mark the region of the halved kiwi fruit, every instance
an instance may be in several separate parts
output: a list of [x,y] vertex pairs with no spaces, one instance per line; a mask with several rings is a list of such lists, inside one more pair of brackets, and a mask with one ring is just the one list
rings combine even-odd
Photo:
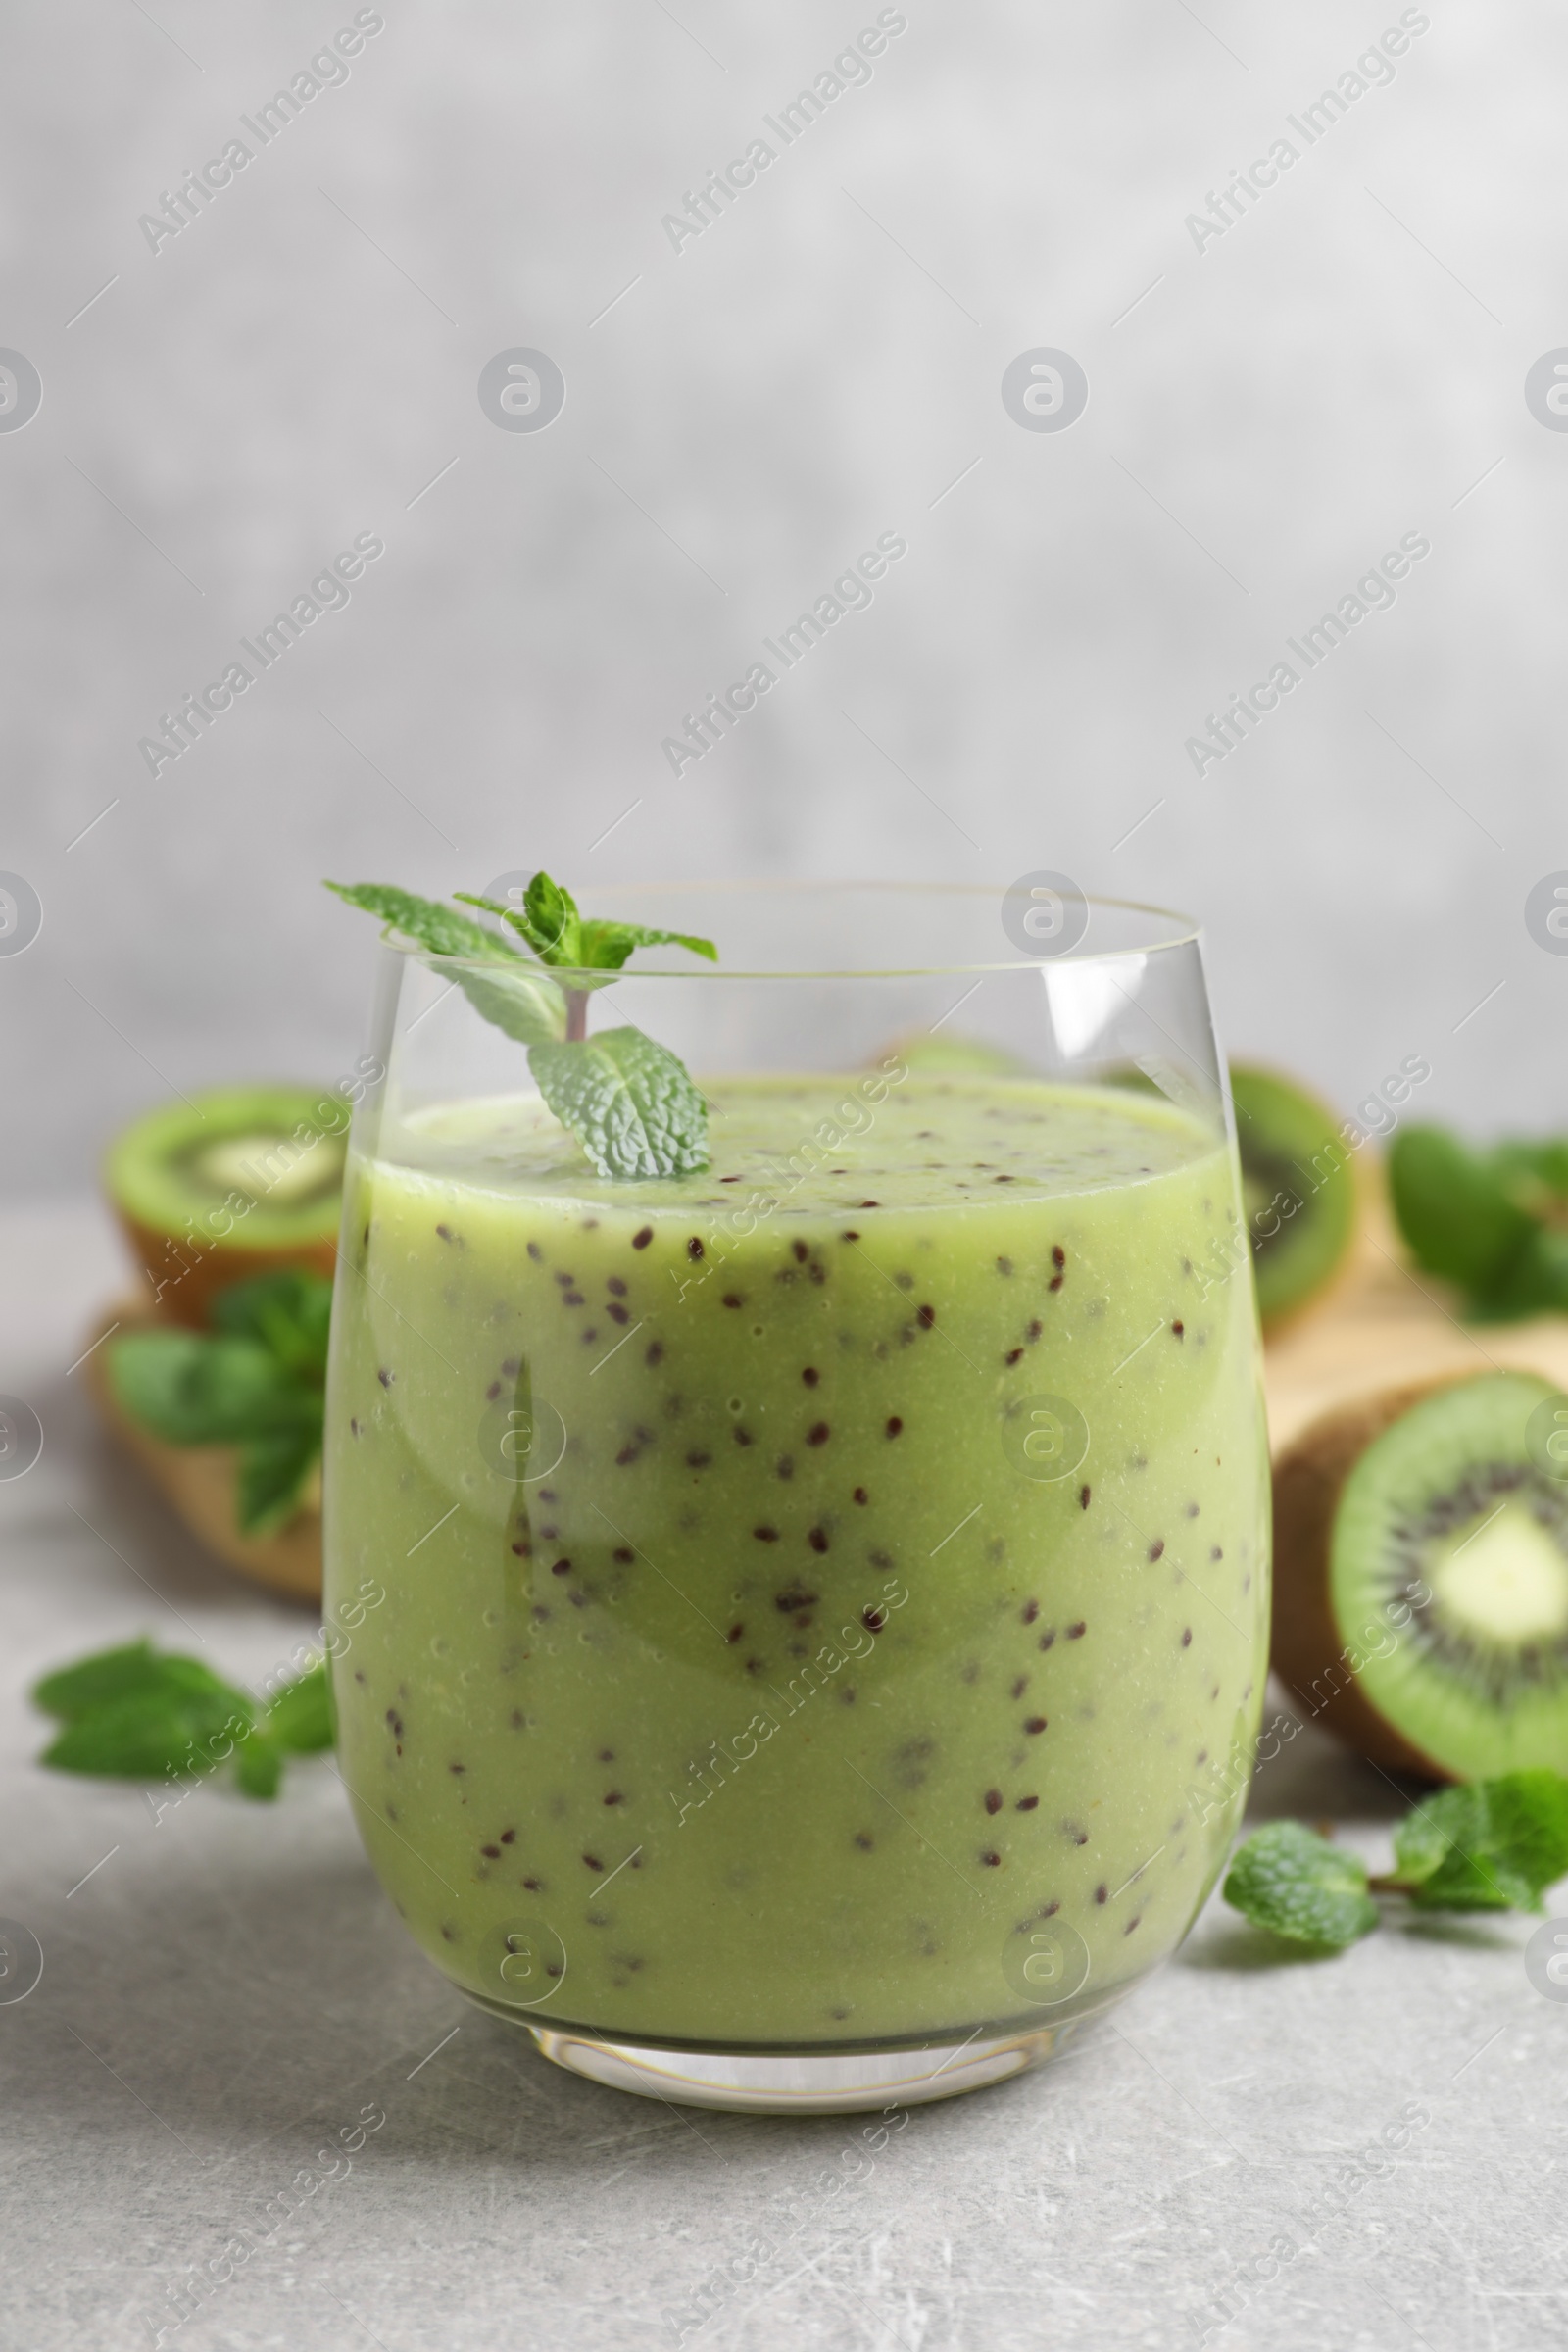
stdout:
[[162,1315],[202,1328],[214,1293],[279,1265],[307,1265],[332,1276],[350,1106],[339,1096],[287,1085],[223,1088],[167,1104],[144,1115],[118,1137],[105,1156],[104,1181],[137,1261],[143,1268]]
[[1382,1765],[1449,1780],[1471,1780],[1537,1766],[1568,1771],[1568,1479],[1555,1478],[1549,1437],[1568,1422],[1568,1403],[1550,1384],[1527,1373],[1502,1372],[1382,1394],[1325,1416],[1291,1446],[1274,1469],[1275,1600],[1272,1662],[1294,1698],[1311,1717]]
[[1248,1064],[1230,1065],[1243,1181],[1244,1202],[1260,1313],[1265,1330],[1271,1330],[1319,1297],[1344,1265],[1354,1237],[1357,1214],[1356,1183],[1350,1156],[1333,1112],[1308,1092],[1274,1072]]

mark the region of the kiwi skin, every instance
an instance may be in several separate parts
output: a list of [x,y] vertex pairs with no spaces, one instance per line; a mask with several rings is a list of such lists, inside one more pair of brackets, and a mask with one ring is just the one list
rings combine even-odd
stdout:
[[115,1201],[114,1208],[136,1264],[142,1269],[159,1318],[205,1332],[210,1328],[210,1304],[216,1295],[252,1278],[283,1268],[304,1267],[332,1280],[337,1258],[334,1239],[287,1247],[249,1249],[229,1239],[204,1243],[189,1237],[177,1239],[142,1223]]
[[[1273,1470],[1274,1573],[1271,1664],[1293,1700],[1317,1724],[1378,1766],[1430,1780],[1453,1780],[1451,1771],[1416,1749],[1369,1704],[1345,1662],[1345,1642],[1335,1621],[1328,1588],[1334,1526],[1341,1494],[1352,1468],[1370,1444],[1418,1401],[1468,1377],[1462,1374],[1380,1392],[1332,1410],[1312,1424],[1278,1459]],[[1326,1682],[1331,1695],[1314,1704],[1313,1687]]]

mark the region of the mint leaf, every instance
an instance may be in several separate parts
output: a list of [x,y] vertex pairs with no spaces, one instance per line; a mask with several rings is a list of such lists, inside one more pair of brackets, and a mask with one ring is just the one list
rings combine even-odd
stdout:
[[234,1775],[236,1784],[242,1793],[254,1799],[270,1800],[276,1798],[286,1760],[283,1746],[264,1729],[257,1728],[234,1748]]
[[559,965],[577,966],[582,963],[579,914],[573,897],[541,869],[528,884],[521,914],[512,917],[544,960]]
[[1397,1884],[1411,1891],[1433,1876],[1450,1853],[1456,1840],[1473,1833],[1477,1826],[1473,1788],[1459,1785],[1415,1805],[1396,1832],[1395,1846]]
[[1531,1770],[1446,1789],[1418,1805],[1401,1825],[1396,1838],[1396,1872],[1390,1882],[1421,1908],[1456,1910],[1541,1910],[1541,1893],[1568,1872],[1568,1780],[1549,1770]]
[[146,1692],[127,1694],[69,1723],[42,1755],[41,1762],[51,1768],[101,1777],[161,1778],[171,1771],[196,1769],[223,1759],[226,1748],[253,1721],[254,1703],[244,1693],[220,1687],[221,1693],[189,1691],[177,1698]]
[[548,1107],[578,1139],[599,1175],[612,1178],[664,1176],[698,1171],[708,1166],[706,1102],[679,1059],[635,1027],[625,1025],[580,1043],[533,1047],[529,1064]]
[[1355,1856],[1294,1821],[1271,1822],[1249,1838],[1236,1853],[1223,1886],[1224,1899],[1258,1926],[1288,1939],[1322,1948],[1344,1948],[1378,1925],[1379,1911],[1367,1892],[1367,1872]]
[[1470,1296],[1467,1312],[1476,1321],[1508,1321],[1568,1306],[1568,1234],[1542,1225],[1532,1229],[1500,1277]]
[[1494,1146],[1490,1159],[1510,1201],[1534,1218],[1548,1220],[1561,1215],[1568,1202],[1568,1139],[1555,1138],[1537,1141],[1505,1141]]
[[162,1778],[186,1760],[192,1734],[186,1718],[177,1711],[131,1698],[118,1701],[67,1727],[44,1751],[39,1761],[49,1768],[100,1777]]
[[425,899],[391,885],[366,884],[347,886],[328,881],[323,885],[349,904],[380,916],[387,926],[431,954],[477,960],[520,960],[499,934],[457,912],[444,903]]
[[620,969],[636,948],[663,944],[678,945],[711,961],[717,961],[717,951],[712,942],[697,936],[632,924],[595,920],[581,924],[581,951],[584,967]]
[[387,885],[369,884],[347,886],[327,882],[325,886],[350,904],[381,916],[386,925],[433,955],[457,957],[490,966],[485,972],[461,971],[453,975],[477,1013],[519,1043],[530,1044],[563,1037],[566,1023],[565,1000],[559,986],[507,943],[505,937],[445,906]]
[[1390,1152],[1391,1193],[1401,1231],[1419,1265],[1460,1285],[1467,1292],[1466,1310],[1476,1320],[1504,1321],[1568,1306],[1568,1140],[1503,1142],[1481,1153],[1440,1128],[1414,1126],[1396,1137]]
[[285,1749],[300,1753],[314,1753],[334,1745],[334,1732],[329,1682],[324,1658],[280,1690],[264,1718],[264,1730]]
[[455,975],[464,994],[478,1014],[517,1042],[528,1046],[561,1038],[566,1028],[566,1003],[564,991],[542,971],[514,956],[509,967],[499,960],[483,973],[462,972]]
[[1531,1231],[1531,1218],[1510,1200],[1497,1168],[1442,1128],[1416,1125],[1405,1128],[1395,1138],[1388,1156],[1391,1194],[1398,1224],[1419,1265],[1477,1294],[1497,1287]]
[[157,1683],[158,1663],[146,1639],[102,1652],[41,1679],[30,1692],[35,1706],[67,1722]]
[[222,1290],[213,1298],[208,1319],[220,1335],[258,1342],[298,1381],[321,1387],[325,1380],[332,1290],[331,1280],[303,1268],[283,1268]]
[[169,1330],[130,1333],[111,1345],[109,1370],[114,1395],[128,1414],[167,1442],[177,1445],[236,1444],[263,1432],[320,1418],[319,1399],[313,1401],[268,1348],[251,1340],[207,1337],[199,1333]]
[[245,1446],[240,1459],[236,1495],[236,1519],[241,1532],[261,1536],[274,1532],[292,1520],[299,1507],[303,1489],[321,1454],[322,1441],[319,1411],[315,1420],[253,1438]]
[[42,1711],[71,1723],[117,1702],[132,1699],[178,1709],[191,1697],[211,1697],[227,1705],[244,1702],[244,1694],[216,1676],[201,1662],[178,1654],[159,1654],[145,1639],[137,1642],[102,1651],[40,1679],[31,1691],[32,1702]]

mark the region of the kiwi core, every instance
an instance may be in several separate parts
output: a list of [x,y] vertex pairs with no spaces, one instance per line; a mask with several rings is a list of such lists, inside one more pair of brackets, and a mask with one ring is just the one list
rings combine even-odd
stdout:
[[1438,1607],[1467,1633],[1508,1643],[1555,1640],[1568,1632],[1568,1558],[1552,1535],[1516,1500],[1503,1503],[1469,1536],[1433,1553],[1427,1576]]
[[321,1137],[292,1159],[279,1151],[275,1133],[259,1133],[220,1139],[198,1152],[191,1164],[191,1175],[219,1196],[234,1191],[252,1199],[269,1198],[283,1206],[295,1206],[340,1189],[345,1147],[342,1137]]

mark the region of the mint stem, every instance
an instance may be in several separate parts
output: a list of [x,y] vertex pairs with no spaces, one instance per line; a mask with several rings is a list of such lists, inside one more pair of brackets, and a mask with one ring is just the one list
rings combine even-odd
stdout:
[[564,988],[567,1013],[566,1042],[580,1042],[587,1037],[588,1014],[590,991]]

